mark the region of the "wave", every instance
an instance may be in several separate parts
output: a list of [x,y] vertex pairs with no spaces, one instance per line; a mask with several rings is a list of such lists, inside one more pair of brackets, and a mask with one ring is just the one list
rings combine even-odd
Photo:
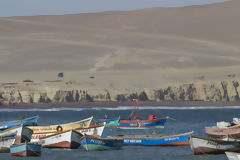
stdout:
[[46,112],[44,111],[49,112],[64,111],[64,110],[75,111],[81,111],[85,109],[83,108],[53,108],[45,109],[47,108],[41,109],[42,108],[28,109],[24,108],[18,109],[13,108],[15,109],[8,109],[2,108],[1,107],[0,112],[22,112],[20,111],[29,112],[34,112],[41,111]]
[[[37,108],[31,109],[27,108],[15,109],[17,108],[12,109],[6,108],[0,108],[0,112],[22,112],[20,111],[29,112],[38,112],[38,111],[42,112],[46,111],[48,112],[67,111],[74,111],[93,110],[132,110],[136,109],[136,106],[119,106],[117,107],[99,107],[91,108],[93,107],[77,108],[68,108],[64,107],[60,108]],[[223,107],[211,106],[199,106],[181,107],[177,107],[161,106],[142,106],[138,108],[142,110],[157,110],[155,109],[164,110],[193,110],[212,109],[240,109],[240,106],[227,106]]]
[[[139,109],[144,110],[152,110],[150,109],[154,110],[158,109],[165,110],[191,110],[208,109],[240,109],[240,106],[226,106],[222,107],[216,106],[195,106],[181,107],[177,106],[173,107],[167,106],[141,106],[143,107],[139,107]],[[120,106],[116,108],[104,108],[107,110],[125,110],[136,109],[136,107],[134,106]]]

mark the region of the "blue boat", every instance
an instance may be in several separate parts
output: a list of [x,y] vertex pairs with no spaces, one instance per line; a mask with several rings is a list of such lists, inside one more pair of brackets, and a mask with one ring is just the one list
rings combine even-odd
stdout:
[[107,137],[111,138],[120,139],[124,140],[123,143],[124,145],[141,146],[189,146],[189,137],[194,133],[192,132],[189,132],[185,133],[170,135],[153,134],[141,135],[124,135],[110,136]]
[[41,148],[42,148],[40,144],[34,143],[24,143],[20,144],[14,144],[10,146],[10,152],[12,156],[26,157],[29,156],[41,156]]
[[37,125],[37,122],[39,117],[37,116],[32,116],[34,117],[27,118],[25,119],[12,121],[0,122],[0,131],[3,131],[10,128],[20,126],[22,125],[23,127],[26,126],[33,126]]
[[84,135],[81,139],[81,146],[87,151],[105,150],[112,150],[119,149],[121,148],[123,144],[123,140],[117,139],[112,139],[104,138],[106,139],[100,138],[99,138],[92,136],[88,135]]

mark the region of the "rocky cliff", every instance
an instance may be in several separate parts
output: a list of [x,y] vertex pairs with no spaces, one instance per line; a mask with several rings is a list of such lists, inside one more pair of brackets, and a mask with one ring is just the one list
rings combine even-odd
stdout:
[[85,88],[81,88],[77,83],[69,81],[68,82],[58,81],[53,82],[31,83],[25,83],[3,84],[0,85],[0,104],[9,104],[32,103],[69,103],[73,102],[75,103],[79,102],[104,101],[129,101],[134,98],[138,98],[142,101],[201,101],[224,102],[239,102],[239,96],[240,88],[239,86],[240,80],[225,80],[227,81],[211,82],[201,82],[188,84],[184,84],[176,86],[171,86],[160,88],[155,90],[143,89],[140,91],[125,93],[120,93],[112,92],[111,88],[103,90],[101,93],[92,93]]
[[157,90],[154,91],[155,95],[155,100],[159,100],[162,101],[166,100],[171,101],[179,100],[190,101],[210,101],[217,102],[215,101],[229,102],[227,101],[235,102],[239,102],[239,93],[240,89],[239,87],[239,83],[238,79],[233,81],[226,81],[207,83],[196,83],[188,84],[172,87],[171,86]]

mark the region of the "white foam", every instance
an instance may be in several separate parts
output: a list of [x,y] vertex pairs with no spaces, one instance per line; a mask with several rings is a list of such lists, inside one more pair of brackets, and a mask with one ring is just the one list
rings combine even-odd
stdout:
[[[191,106],[187,107],[171,106],[172,107],[168,106],[142,106],[140,107],[139,108],[139,109],[144,110],[154,110],[158,109],[165,110],[192,110],[209,109],[240,109],[240,106],[226,106],[222,107],[212,106]],[[98,110],[129,110],[136,109],[136,106],[117,106],[119,107],[111,108],[98,108]]]
[[[53,108],[45,109],[47,108],[41,109],[42,108],[28,109],[30,108],[16,109],[2,108],[1,107],[0,112],[18,112],[22,111],[26,112],[30,111],[28,112],[46,111],[48,112],[65,111],[63,110],[70,111],[74,111],[93,110],[131,110],[136,109],[136,106],[119,106],[117,107],[111,107],[113,108],[105,107],[97,107],[93,108],[89,107],[81,108],[68,108],[64,107],[60,108]],[[212,109],[240,109],[240,106],[226,106],[222,107],[212,106],[198,106],[182,107],[174,106],[176,107],[162,106],[142,106],[138,108],[142,110],[180,110],[193,110]]]
[[21,109],[7,109],[3,108],[5,109],[0,109],[0,112],[18,112],[22,111],[26,112],[30,111],[28,112],[41,111],[53,112],[66,110],[81,111],[84,109],[82,108],[55,108],[43,109],[39,108],[31,109],[25,109],[27,108],[23,109],[25,108]]

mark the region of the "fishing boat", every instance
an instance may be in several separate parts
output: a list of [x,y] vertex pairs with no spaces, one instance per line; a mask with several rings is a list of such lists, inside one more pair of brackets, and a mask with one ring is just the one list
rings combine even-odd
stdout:
[[149,119],[147,120],[143,120],[139,117],[138,110],[139,107],[138,106],[139,100],[137,99],[133,99],[136,101],[137,105],[137,115],[132,118],[134,119],[130,120],[126,120],[120,119],[119,123],[117,128],[124,129],[155,129],[164,128],[165,125],[167,121],[167,117],[161,119],[157,119],[156,115],[149,115]]
[[233,120],[232,124],[233,123],[236,125],[240,125],[240,118],[238,118],[234,117]]
[[189,137],[193,134],[193,130],[192,132],[183,133],[179,134],[168,135],[156,134],[157,133],[153,134],[133,135],[123,135],[111,136],[107,136],[110,138],[121,139],[125,140],[123,142],[124,145],[139,146],[189,146]]
[[[209,127],[205,127],[205,133],[210,137],[221,139],[228,137],[230,137],[234,139],[240,139],[240,125],[232,125],[234,126],[228,125],[216,125],[218,126]],[[219,124],[223,124],[223,123],[219,123]],[[224,124],[228,124],[226,123],[224,123]]]
[[32,137],[31,142],[38,142],[40,137],[45,137],[50,135],[55,134],[59,132],[66,131],[73,129],[87,128],[89,127],[91,122],[93,118],[94,117],[90,117],[83,120],[69,123],[63,124],[54,125],[46,126],[34,126],[28,127],[33,130],[33,134]]
[[100,123],[95,122],[97,123],[91,123],[91,125],[98,125],[103,123],[104,121],[106,123],[105,126],[105,128],[117,128],[120,118],[119,116],[118,118],[110,119],[106,119],[100,120],[103,122]]
[[167,121],[167,118],[163,118],[161,119],[156,119],[142,120],[138,119],[134,120],[120,120],[117,128],[124,129],[157,129],[164,128],[165,125]]
[[240,142],[236,141],[226,141],[217,139],[209,138],[192,137],[194,136],[190,137],[189,141],[191,148],[193,151],[195,155],[204,154],[223,154],[227,151],[235,152],[239,152],[240,150],[239,151],[240,146]]
[[81,139],[81,144],[83,148],[87,151],[91,151],[104,150],[112,150],[119,149],[121,148],[123,144],[123,140],[117,139],[103,138],[105,139],[101,138],[100,138],[88,135],[84,135]]
[[4,136],[0,136],[0,153],[9,153],[10,151],[10,147],[13,143],[14,144],[17,134],[18,133],[11,133],[9,134]]
[[94,136],[99,137],[101,137],[105,127],[105,124],[107,123],[103,122],[102,124],[96,125],[95,124],[90,126],[91,127],[86,128],[82,128],[76,129],[74,130],[84,135],[85,134]]
[[225,153],[229,160],[240,160],[240,153],[232,152],[225,152]]
[[82,134],[74,130],[66,130],[68,131],[64,131],[56,133],[55,134],[43,137],[40,138],[39,143],[43,145],[41,146],[44,148],[60,148],[71,149],[75,149],[79,147],[81,143],[80,138],[81,140]]
[[32,132],[33,134],[32,130],[29,129],[25,127],[19,126],[2,131],[0,131],[0,152],[3,153],[8,153],[11,145],[14,144],[20,144],[22,142],[29,142],[31,140]]
[[34,116],[32,117],[19,120],[12,121],[0,122],[0,131],[1,131],[14,127],[21,126],[25,127],[23,126],[33,126],[37,125],[37,122],[39,117],[38,116]]
[[41,148],[42,148],[40,144],[32,143],[23,143],[19,144],[14,144],[10,146],[10,152],[12,156],[24,157],[33,156],[41,156]]

